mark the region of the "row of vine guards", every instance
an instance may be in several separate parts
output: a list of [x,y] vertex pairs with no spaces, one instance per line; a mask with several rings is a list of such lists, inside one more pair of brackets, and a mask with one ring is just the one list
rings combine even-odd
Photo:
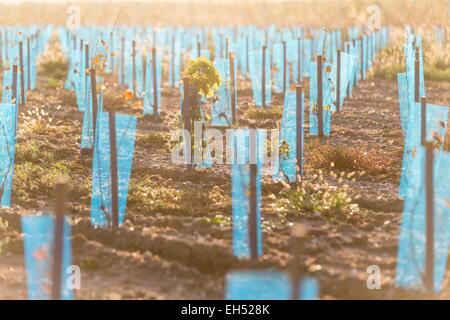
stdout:
[[399,193],[404,200],[404,204],[399,243],[396,280],[397,286],[414,290],[425,291],[432,295],[440,293],[445,272],[450,244],[449,239],[450,222],[449,217],[450,212],[448,201],[450,194],[447,184],[450,177],[450,150],[445,150],[444,145],[445,132],[449,127],[449,106],[442,106],[427,103],[425,95],[424,70],[422,39],[407,28],[407,39],[405,49],[406,72],[397,74],[398,84],[401,125],[404,133],[404,150]]

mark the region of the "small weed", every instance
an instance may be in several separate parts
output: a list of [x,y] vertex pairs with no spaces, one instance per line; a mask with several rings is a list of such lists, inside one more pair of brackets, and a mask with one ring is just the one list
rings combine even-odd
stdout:
[[29,162],[25,162],[15,165],[13,183],[13,192],[22,200],[26,201],[30,194],[35,195],[49,196],[53,194],[54,184],[59,176],[69,176],[70,171],[65,161],[59,161],[49,164],[49,167],[45,167]]
[[335,146],[329,143],[322,144],[316,138],[308,142],[305,147],[306,157],[309,161],[308,162],[316,169],[322,169],[326,170],[330,169],[330,163],[336,171],[351,172],[363,172],[373,176],[391,173],[391,164],[385,156],[379,152],[363,150],[362,148],[344,147]]
[[47,77],[53,81],[57,81],[57,82],[65,80],[67,73],[68,67],[68,63],[66,59],[62,55],[58,55],[46,57],[40,62],[39,67],[39,75],[42,76]]
[[147,211],[173,214],[175,213],[195,216],[202,215],[206,212],[210,212],[215,210],[219,211],[228,204],[223,198],[218,188],[212,188],[210,192],[207,192],[194,186],[194,185],[181,188],[172,186],[165,182],[159,181],[151,176],[147,175],[141,178],[132,178],[130,186],[128,201],[129,206],[137,210],[143,210]]
[[34,164],[45,165],[55,162],[55,158],[53,154],[47,151],[42,150],[44,145],[36,140],[32,140],[25,143],[20,143],[16,145],[16,149],[15,158],[16,164],[20,164],[25,162],[29,162]]
[[304,180],[298,185],[292,187],[284,182],[284,188],[280,193],[282,198],[278,200],[278,206],[286,210],[288,214],[297,214],[301,212],[321,213],[333,219],[345,218],[346,219],[350,218],[355,214],[359,213],[359,207],[348,194],[348,185],[331,186],[326,182],[324,182],[322,171],[313,175],[311,181]]
[[55,132],[56,128],[54,119],[50,116],[48,112],[43,109],[38,108],[31,110],[29,110],[25,113],[21,113],[22,122],[19,128],[21,132],[40,135],[44,135],[50,132]]
[[137,144],[147,148],[150,147],[161,148],[168,145],[169,139],[169,135],[167,134],[156,132],[153,132],[138,136],[137,140]]
[[281,108],[274,107],[260,108],[254,107],[250,107],[246,113],[246,117],[251,120],[274,120],[279,121],[282,117],[282,112],[283,112]]

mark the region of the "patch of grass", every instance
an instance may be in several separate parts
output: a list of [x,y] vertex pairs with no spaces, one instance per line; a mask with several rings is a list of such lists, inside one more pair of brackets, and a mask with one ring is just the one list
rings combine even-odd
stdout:
[[134,209],[161,213],[166,214],[174,214],[175,213],[195,216],[202,215],[206,212],[211,212],[215,210],[219,211],[227,202],[222,198],[220,190],[213,188],[210,190],[203,190],[198,188],[194,185],[184,186],[181,188],[178,186],[172,186],[165,182],[148,175],[143,176],[145,177],[131,178],[128,200],[129,207]]
[[128,108],[129,102],[129,101],[125,99],[124,95],[119,93],[115,91],[106,90],[104,91],[103,102],[106,107],[116,110],[120,110],[124,108]]
[[322,173],[320,172],[313,176],[311,181],[304,180],[299,184],[293,187],[284,183],[284,188],[280,193],[280,198],[278,201],[278,206],[286,210],[287,214],[312,213],[320,213],[332,219],[348,219],[359,212],[359,207],[348,194],[348,186],[344,184],[340,186],[332,186],[324,181]]
[[[400,73],[405,72],[406,67],[403,48],[403,44],[397,43],[381,51],[377,58],[372,72],[375,77],[383,79],[393,80],[397,80],[397,74]],[[448,52],[448,48],[439,48],[426,42],[424,44],[424,52],[425,56],[424,61],[424,75],[426,80],[441,81],[450,81],[450,59],[444,52]]]
[[404,54],[402,46],[399,43],[398,45],[394,45],[382,50],[377,57],[374,64],[373,73],[374,77],[383,79],[392,80],[397,80],[397,74],[401,73],[406,71]]
[[444,69],[438,68],[434,66],[425,66],[424,69],[424,73],[425,79],[429,80],[440,81],[450,81],[450,66],[448,69]]
[[52,80],[57,81],[65,80],[67,74],[68,68],[68,61],[61,55],[56,55],[58,56],[50,57],[40,62],[39,67],[39,75],[42,76],[47,77]]
[[42,150],[45,145],[36,140],[32,140],[25,143],[19,143],[16,145],[15,158],[15,163],[19,164],[27,162],[40,165],[46,165],[55,161],[54,154],[47,151]]
[[207,217],[203,218],[203,220],[202,221],[207,224],[210,224],[221,227],[228,227],[232,226],[231,216],[225,216],[220,214],[216,214],[215,216],[211,218]]
[[57,179],[62,176],[69,176],[70,170],[66,161],[59,161],[47,164],[49,166],[41,166],[27,161],[14,166],[13,191],[20,201],[25,201],[27,204],[31,194],[32,196],[52,196],[54,189],[54,185]]
[[345,172],[362,172],[372,176],[386,174],[390,173],[391,164],[389,160],[379,152],[368,150],[364,150],[361,148],[346,147],[334,146],[328,142],[323,144],[315,138],[307,142],[305,148],[306,158],[310,160],[306,161],[317,169],[329,170],[332,166],[336,171]]
[[19,130],[24,133],[27,133],[39,135],[45,135],[53,132],[53,133],[57,131],[56,122],[45,109],[36,108],[35,109],[29,110],[25,113],[21,113],[21,122],[19,126]]
[[281,108],[273,107],[261,108],[263,107],[250,107],[246,113],[246,117],[251,120],[280,120],[282,117],[283,110]]
[[150,133],[139,135],[137,139],[137,144],[142,146],[145,147],[150,147],[161,148],[167,146],[168,146],[169,138],[170,138],[168,134],[161,133],[157,132],[150,132]]
[[99,269],[99,266],[95,259],[94,259],[87,257],[85,258],[83,258],[79,263],[79,267],[83,270],[94,271]]
[[373,70],[373,75],[376,79],[377,78],[388,80],[397,80],[397,74],[405,72],[405,68],[403,65],[391,64],[392,65],[387,65],[383,66],[377,65]]
[[56,79],[52,77],[50,77],[47,79],[47,83],[45,84],[45,88],[48,89],[53,89],[62,88],[63,84],[64,83],[60,80]]
[[0,232],[6,232],[9,226],[8,222],[5,220],[3,220],[0,216]]
[[128,204],[130,207],[134,207],[139,210],[144,209],[155,211],[169,211],[176,208],[176,204],[179,200],[181,192],[177,189],[166,186],[162,183],[158,183],[150,176],[143,176],[145,177],[131,178],[128,199]]

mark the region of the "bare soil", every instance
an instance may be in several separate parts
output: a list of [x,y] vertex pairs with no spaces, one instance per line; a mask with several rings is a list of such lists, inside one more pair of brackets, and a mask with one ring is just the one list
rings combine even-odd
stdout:
[[[89,223],[91,166],[89,160],[80,158],[80,143],[82,114],[77,111],[73,94],[62,89],[46,89],[41,85],[37,91],[29,93],[27,110],[43,106],[58,123],[56,131],[38,135],[19,132],[17,145],[26,147],[30,140],[39,141],[39,153],[47,152],[70,164],[71,186],[70,218],[73,224],[73,260],[82,270],[81,290],[76,292],[77,299],[221,299],[224,295],[224,280],[226,273],[232,269],[250,267],[287,267],[291,257],[289,250],[290,225],[300,222],[308,227],[308,236],[301,250],[301,271],[319,279],[321,299],[361,299],[426,298],[426,296],[395,289],[395,275],[398,237],[401,218],[402,204],[398,197],[398,185],[403,147],[403,139],[399,118],[396,82],[370,78],[359,84],[351,98],[347,100],[341,113],[334,115],[330,144],[345,148],[357,148],[381,156],[386,160],[387,170],[385,174],[359,176],[355,182],[348,181],[351,193],[360,194],[361,213],[351,219],[331,219],[316,213],[303,213],[293,216],[281,215],[274,205],[273,194],[277,197],[282,187],[265,177],[263,183],[263,256],[256,265],[234,259],[231,249],[231,191],[229,169],[225,164],[188,173],[183,167],[172,165],[168,146],[148,136],[156,133],[169,134],[172,117],[178,109],[178,95],[175,89],[163,89],[162,114],[160,120],[139,116],[137,139],[125,225],[117,231],[94,229]],[[0,299],[26,299],[26,285],[20,219],[21,215],[51,210],[53,205],[52,186],[48,186],[48,190],[28,191],[21,195],[13,189],[12,208],[0,210],[0,217],[9,222],[9,229],[0,239],[10,238],[0,254]],[[435,103],[450,104],[450,84],[429,83],[428,99]],[[371,265],[379,265],[382,273],[382,290],[369,290],[366,285],[367,269]],[[251,99],[248,82],[241,82],[239,94],[240,116],[244,116]],[[112,91],[120,102],[121,89],[115,86]],[[139,106],[123,108],[134,114]],[[306,163],[315,150],[307,149]],[[16,166],[24,163],[24,159],[16,159]],[[307,168],[312,169],[315,163],[309,163]],[[439,298],[449,298],[447,293]]]

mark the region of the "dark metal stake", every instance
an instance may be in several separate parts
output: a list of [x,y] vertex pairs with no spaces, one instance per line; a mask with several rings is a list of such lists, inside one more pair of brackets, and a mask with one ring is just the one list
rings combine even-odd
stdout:
[[415,52],[415,56],[414,75],[414,99],[416,103],[419,103],[420,101],[420,52],[418,47],[416,47]]
[[225,58],[229,56],[229,38],[226,38],[225,47]]
[[317,90],[318,90],[317,94],[318,126],[318,134],[319,138],[323,138],[324,136],[324,129],[323,122],[324,118],[323,111],[323,83],[322,85],[323,79],[323,59],[322,55],[318,55],[317,58]]
[[299,291],[300,275],[299,268],[300,260],[302,245],[306,236],[307,232],[305,226],[301,224],[295,224],[292,230],[291,237],[291,245],[292,259],[290,264],[291,284],[291,300],[299,300]]
[[361,80],[365,79],[364,78],[364,71],[365,73],[364,66],[364,37],[362,37],[360,38],[361,44],[360,54],[361,64]]
[[109,129],[110,151],[110,162],[111,186],[112,213],[112,228],[118,228],[119,224],[118,201],[118,164],[117,153],[116,130],[116,124],[115,113],[113,110],[109,110]]
[[256,261],[258,259],[257,236],[257,194],[256,190],[257,176],[257,156],[256,129],[252,128],[249,131],[249,181],[249,215],[248,219],[249,239],[251,258],[252,261]]
[[66,181],[60,179],[55,185],[55,211],[54,234],[54,251],[52,279],[52,300],[61,300],[62,282],[63,281],[62,274],[63,274],[62,265],[64,250],[64,218],[66,211],[66,204],[68,197],[68,185]]
[[146,95],[147,93],[146,87],[147,71],[146,67],[147,63],[147,55],[145,52],[142,56],[143,72],[143,78],[142,85],[143,91],[144,91]]
[[[349,81],[349,83],[347,87],[347,97],[350,97],[351,85],[351,81]],[[350,45],[348,42],[346,45],[346,50],[347,54],[351,54],[350,49]]]
[[297,79],[297,81],[300,85],[302,82],[302,76],[301,72],[302,72],[301,66],[302,60],[302,43],[301,38],[298,38],[297,41],[297,75],[298,73]]
[[93,133],[93,141],[95,141],[96,135],[96,128],[98,112],[97,90],[96,85],[96,70],[93,68],[89,70],[91,83],[91,87],[92,105],[92,115],[93,125],[92,129]]
[[136,97],[136,60],[136,42],[134,39],[132,42],[132,69],[133,87],[133,97]]
[[201,42],[199,41],[197,41],[197,57],[200,58],[201,54]]
[[266,45],[263,45],[262,48],[262,106],[263,108],[266,107]]
[[341,49],[337,49],[337,77],[336,100],[336,109],[339,114],[341,107],[341,101],[340,97],[341,93]]
[[283,50],[283,95],[285,94],[287,86],[287,59],[286,54],[287,56],[286,49],[286,42],[284,41],[282,42]]
[[425,279],[425,284],[426,290],[431,294],[434,290],[434,191],[433,187],[434,183],[433,171],[434,153],[433,155],[434,149],[433,143],[429,142],[426,145],[426,216],[426,256]]
[[20,78],[21,98],[21,104],[24,108],[25,104],[25,88],[24,69],[23,49],[23,42],[21,41],[19,41],[19,62]]
[[27,37],[27,87],[29,91],[31,87],[31,76],[30,71],[31,63],[31,59],[30,55],[31,55],[30,43],[30,39],[31,38]]
[[110,32],[110,48],[111,66],[111,74],[114,74],[115,68],[115,58],[113,54],[114,50],[114,39],[113,32]]
[[426,108],[427,104],[427,100],[426,97],[421,97],[420,101],[421,105],[421,141],[422,145],[425,145],[427,138],[426,140],[427,124],[427,112]]
[[17,65],[13,65],[13,67],[12,72],[13,70],[12,79],[12,102],[15,104],[17,104],[17,83],[18,67]]
[[89,44],[85,44],[85,70],[83,71],[85,75],[85,87],[87,91],[87,89],[88,79],[89,75],[87,71],[88,71],[90,67],[89,56]]
[[235,69],[235,57],[234,53],[230,52],[229,54],[230,72],[230,82],[231,98],[232,118],[232,123],[235,124],[237,120],[236,100],[236,96]]
[[249,74],[249,38],[250,37],[246,36],[246,67],[247,65],[246,76],[250,75]]
[[297,141],[296,149],[296,153],[297,165],[298,169],[297,173],[300,177],[304,177],[304,167],[303,163],[304,161],[303,157],[304,141],[304,125],[303,127],[304,119],[304,115],[302,95],[302,91],[303,89],[301,85],[297,85],[296,88],[296,143]]
[[171,60],[172,68],[171,72],[173,84],[173,87],[175,87],[175,36],[173,36],[172,39],[172,53]]
[[[188,131],[190,135],[192,130],[191,125],[191,99],[189,79],[187,78],[183,78],[183,97],[182,110],[184,126],[184,129]],[[193,154],[192,153],[192,137],[191,140],[190,147],[186,149],[188,153],[185,157],[187,161],[187,170],[190,171],[193,169],[192,158]]]
[[124,72],[125,66],[124,67],[125,59],[125,40],[123,36],[121,39],[121,72],[120,70],[121,78],[121,84],[123,85],[125,81],[124,75],[125,71]]
[[154,101],[153,108],[153,113],[154,115],[158,115],[158,94],[157,90],[158,86],[157,79],[157,72],[156,67],[157,69],[156,52],[156,48],[152,48],[152,66],[153,86],[153,97]]

